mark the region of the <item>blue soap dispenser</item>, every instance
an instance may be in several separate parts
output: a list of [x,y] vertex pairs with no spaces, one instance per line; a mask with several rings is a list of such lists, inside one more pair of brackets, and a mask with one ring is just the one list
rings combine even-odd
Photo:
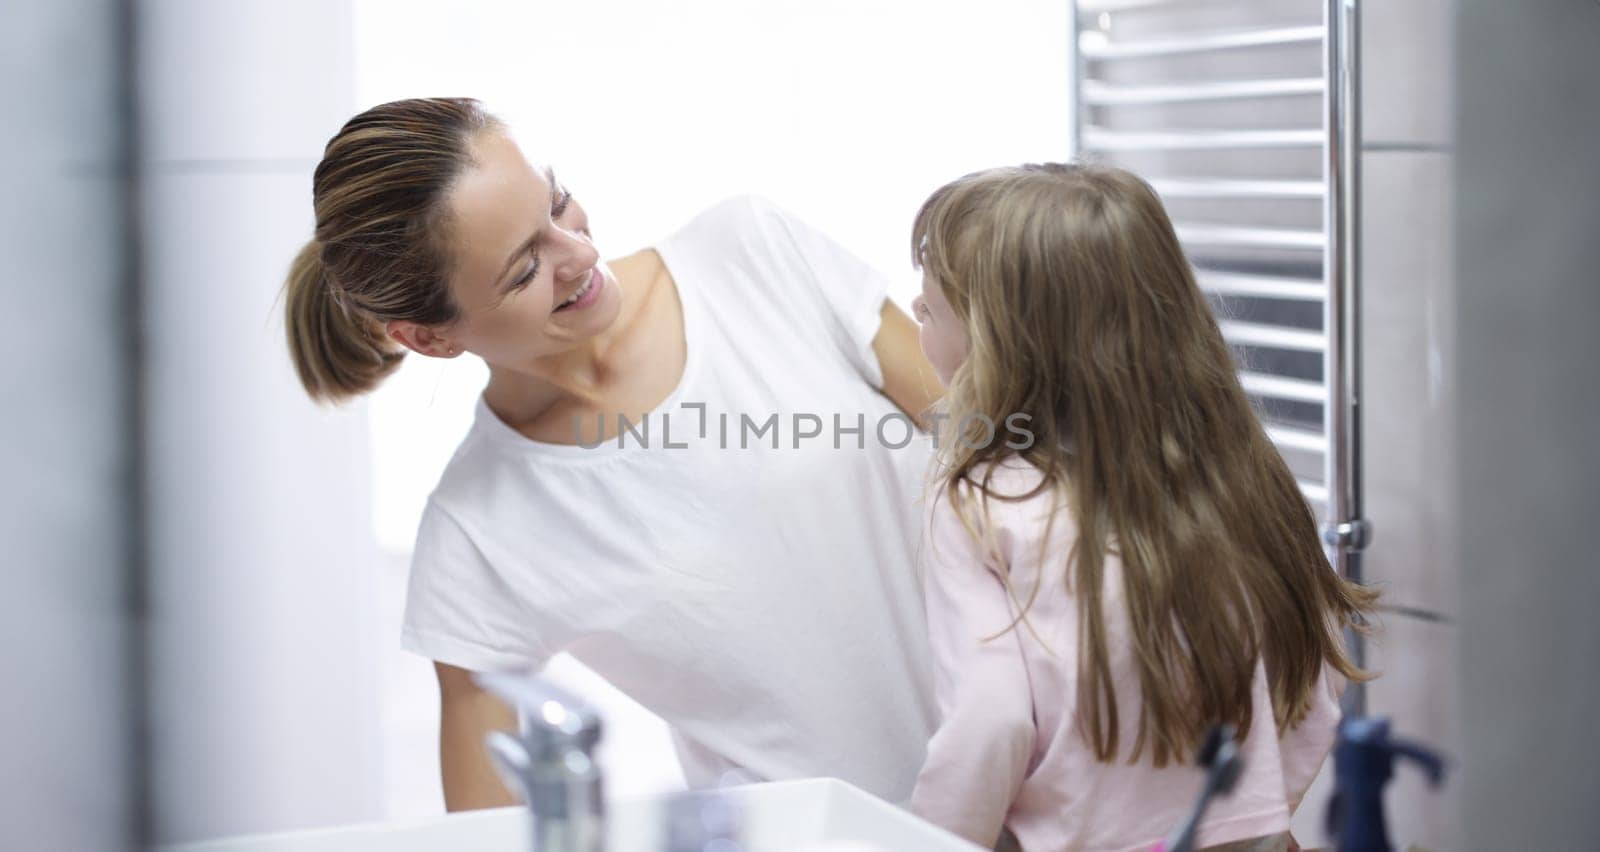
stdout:
[[1382,801],[1384,788],[1392,776],[1396,758],[1410,758],[1421,766],[1435,787],[1442,782],[1444,766],[1441,756],[1422,745],[1391,737],[1388,718],[1348,718],[1340,724],[1334,754],[1336,792],[1329,805],[1328,826],[1330,835],[1337,838],[1338,852],[1390,852]]

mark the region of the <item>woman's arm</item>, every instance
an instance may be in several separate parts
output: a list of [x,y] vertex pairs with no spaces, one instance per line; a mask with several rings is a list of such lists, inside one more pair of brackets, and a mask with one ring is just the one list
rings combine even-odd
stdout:
[[933,369],[922,353],[917,324],[891,300],[885,299],[881,311],[881,323],[872,343],[884,378],[883,392],[924,430],[929,428],[926,412],[943,394],[944,389]]
[[446,809],[450,812],[515,805],[517,801],[501,782],[484,745],[486,735],[493,730],[515,732],[517,727],[516,713],[499,699],[481,689],[472,679],[470,671],[436,661],[435,666],[441,694],[441,724],[440,743],[441,771]]

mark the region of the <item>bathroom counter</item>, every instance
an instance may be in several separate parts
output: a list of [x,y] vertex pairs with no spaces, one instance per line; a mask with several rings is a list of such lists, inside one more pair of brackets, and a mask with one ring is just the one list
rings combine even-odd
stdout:
[[[819,778],[727,788],[719,792],[734,804],[744,828],[740,852],[982,852],[979,848],[837,779]],[[530,847],[530,818],[525,808],[513,807],[451,814],[412,822],[395,822],[263,835],[161,847],[157,852],[435,852],[447,849],[469,849],[479,852],[526,852]],[[659,852],[666,848],[665,808],[670,797],[658,796],[608,802],[607,852]]]

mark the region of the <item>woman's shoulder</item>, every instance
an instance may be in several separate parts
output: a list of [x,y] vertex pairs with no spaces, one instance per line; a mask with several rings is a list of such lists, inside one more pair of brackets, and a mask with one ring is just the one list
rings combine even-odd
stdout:
[[541,452],[547,447],[563,456],[582,459],[576,446],[537,444],[514,430],[495,415],[480,394],[474,402],[472,421],[441,470],[427,501],[462,517],[474,516],[504,505],[508,493],[518,493],[518,500],[540,500],[545,489],[593,473],[593,465],[560,464],[561,457],[540,460],[546,462],[537,478],[526,475],[531,453]]
[[776,239],[792,241],[792,229],[800,220],[790,211],[763,195],[747,193],[726,197],[704,208],[660,242],[673,245],[698,245],[708,243],[720,249],[737,248],[770,252]]
[[775,201],[760,194],[735,195],[712,204],[654,246],[682,285],[685,279],[709,294],[729,312],[751,321],[760,316],[787,327],[796,316],[812,317],[832,332],[832,294],[838,289],[863,286],[869,276],[852,265],[843,246]]
[[494,444],[484,433],[476,421],[457,445],[442,469],[426,500],[426,510],[431,512],[457,514],[470,513],[474,504],[482,500],[492,487],[489,481],[498,467],[491,458],[497,454]]
[[769,197],[758,193],[741,193],[725,197],[705,208],[690,221],[706,220],[715,222],[738,223],[781,221],[796,219],[793,213]]

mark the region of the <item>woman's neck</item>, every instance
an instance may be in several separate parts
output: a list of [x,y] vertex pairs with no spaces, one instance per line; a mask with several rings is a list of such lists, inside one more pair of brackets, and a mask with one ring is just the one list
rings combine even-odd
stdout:
[[626,345],[637,328],[652,288],[664,267],[654,251],[647,249],[607,263],[617,282],[622,301],[618,316],[609,329],[573,349],[541,360],[530,369],[490,366],[490,378],[484,390],[485,401],[498,417],[520,431],[526,431],[555,409],[602,407],[618,375],[626,371],[624,361],[632,347]]

